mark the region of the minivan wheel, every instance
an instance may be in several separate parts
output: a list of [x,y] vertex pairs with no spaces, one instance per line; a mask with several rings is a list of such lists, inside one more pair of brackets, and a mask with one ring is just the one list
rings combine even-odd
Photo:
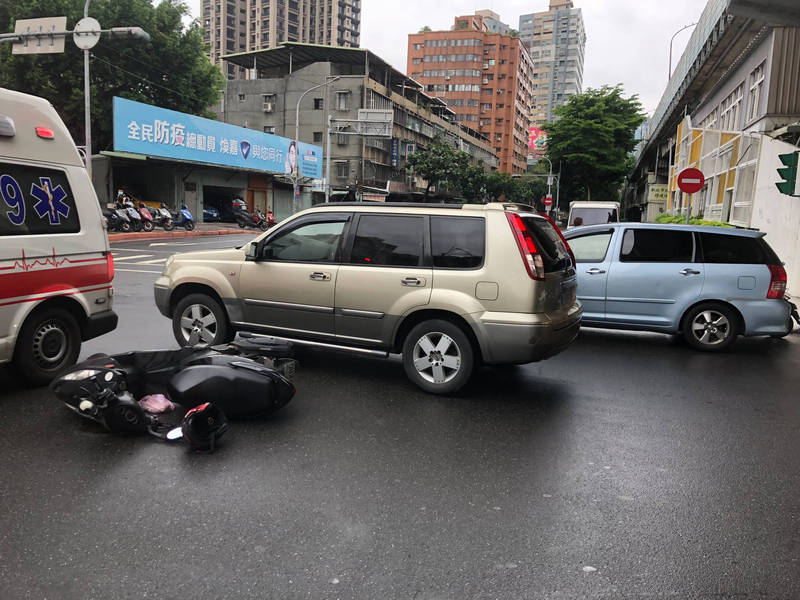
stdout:
[[228,334],[229,329],[226,314],[223,308],[214,298],[202,293],[196,293],[187,296],[179,301],[175,308],[172,319],[174,336],[181,346],[188,346],[199,344],[217,345],[229,341]]
[[33,385],[46,385],[62,370],[76,362],[81,346],[81,335],[79,327],[74,317],[68,311],[61,308],[51,307],[36,311],[27,318],[22,327],[15,348],[14,361],[16,366],[26,379]]
[[709,303],[699,305],[687,313],[684,319],[683,335],[688,344],[696,349],[704,351],[720,351],[729,347],[736,340],[738,320],[734,311],[722,304]]
[[466,334],[456,325],[446,320],[434,319],[417,324],[409,333],[404,342],[402,351],[403,365],[409,379],[425,391],[434,394],[453,394],[467,383],[472,374],[474,366],[474,354],[472,346]]

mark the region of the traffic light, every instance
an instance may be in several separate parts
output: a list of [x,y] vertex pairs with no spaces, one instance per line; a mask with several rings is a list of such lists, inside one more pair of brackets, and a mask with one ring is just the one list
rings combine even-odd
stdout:
[[792,196],[798,196],[795,192],[796,188],[798,165],[798,158],[800,155],[800,151],[796,151],[786,154],[782,154],[778,156],[785,167],[776,169],[781,178],[785,181],[775,183],[781,193]]

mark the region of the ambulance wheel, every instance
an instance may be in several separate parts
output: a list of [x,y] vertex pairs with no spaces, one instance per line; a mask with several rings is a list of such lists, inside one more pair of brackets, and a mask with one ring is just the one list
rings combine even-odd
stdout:
[[33,385],[46,385],[63,369],[75,363],[79,354],[81,345],[81,333],[75,318],[66,309],[55,307],[46,307],[36,310],[26,318],[16,342],[14,358],[15,365],[26,379]]

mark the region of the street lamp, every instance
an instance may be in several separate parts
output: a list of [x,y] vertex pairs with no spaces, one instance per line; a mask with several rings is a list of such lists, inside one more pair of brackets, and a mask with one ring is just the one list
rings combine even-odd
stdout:
[[298,180],[299,176],[299,129],[300,107],[301,102],[306,94],[314,90],[327,85],[341,78],[341,76],[336,76],[306,90],[301,95],[297,102],[296,107],[295,134],[294,138],[295,146],[295,150],[298,156],[298,162],[294,169],[292,174],[293,182],[293,190],[292,213],[297,213],[297,204],[299,192]]
[[672,65],[672,47],[674,39],[678,33],[686,29],[697,25],[697,21],[681,28],[674,33],[671,38],[670,43],[669,59],[668,76],[668,82],[671,77],[672,73],[671,63]]

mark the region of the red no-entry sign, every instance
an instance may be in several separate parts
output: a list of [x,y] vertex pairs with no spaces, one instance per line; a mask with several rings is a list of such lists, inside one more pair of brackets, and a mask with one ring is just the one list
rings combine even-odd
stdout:
[[686,168],[678,174],[677,184],[680,190],[688,194],[692,194],[697,192],[704,186],[704,175],[700,170],[693,168]]
[[552,196],[546,196],[544,202],[545,206],[549,209],[552,205]]

